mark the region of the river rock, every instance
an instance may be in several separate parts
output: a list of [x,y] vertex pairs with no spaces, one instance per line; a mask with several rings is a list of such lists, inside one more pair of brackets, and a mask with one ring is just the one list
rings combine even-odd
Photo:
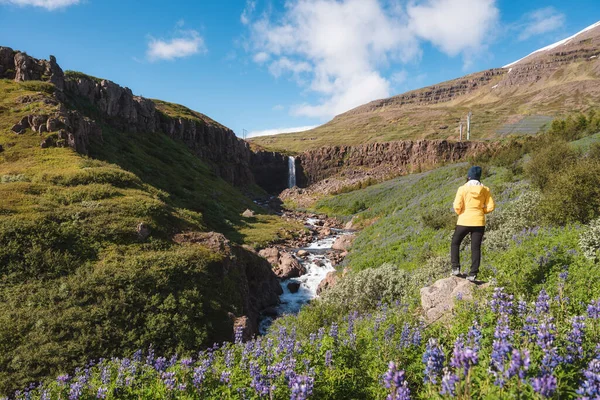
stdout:
[[324,291],[333,287],[337,284],[338,278],[337,272],[336,271],[332,271],[327,274],[324,280],[322,280],[318,286],[316,291],[317,295],[319,295]]
[[255,214],[252,210],[248,209],[246,209],[242,214],[243,217],[246,218],[251,218],[255,216]]
[[292,293],[296,293],[299,291],[301,284],[298,282],[289,282],[287,285],[287,287],[291,294]]
[[289,253],[283,253],[280,257],[278,266],[276,267],[274,271],[277,276],[283,280],[291,278],[299,277],[306,273],[306,269]]
[[428,322],[439,320],[451,313],[457,300],[469,301],[473,299],[473,294],[475,290],[489,287],[489,283],[479,285],[458,277],[450,277],[436,281],[432,286],[425,287],[420,290],[421,299],[421,303],[425,317]]
[[332,232],[330,228],[326,227],[323,228],[319,230],[319,235],[324,236],[331,236]]
[[355,235],[341,235],[343,236],[338,237],[334,243],[331,249],[345,251],[349,250],[353,243],[355,239]]
[[260,250],[258,254],[262,257],[266,259],[271,265],[276,266],[279,264],[279,259],[280,253],[278,249],[276,248],[267,248]]
[[309,253],[308,252],[308,251],[301,249],[303,250],[298,250],[297,255],[299,257],[303,258],[307,257]]

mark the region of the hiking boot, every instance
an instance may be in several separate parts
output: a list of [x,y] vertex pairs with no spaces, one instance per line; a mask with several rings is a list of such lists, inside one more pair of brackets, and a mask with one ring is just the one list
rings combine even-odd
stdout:
[[470,275],[466,277],[466,281],[467,280],[470,282],[475,282],[476,280],[476,275]]
[[452,276],[456,276],[460,275],[460,268],[458,267],[453,267],[452,270]]

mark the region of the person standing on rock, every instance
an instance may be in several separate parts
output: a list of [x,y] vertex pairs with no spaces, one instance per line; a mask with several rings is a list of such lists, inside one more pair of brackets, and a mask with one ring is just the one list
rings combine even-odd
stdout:
[[478,166],[472,166],[468,172],[467,183],[458,189],[453,205],[455,211],[458,215],[458,218],[451,245],[451,253],[452,275],[457,277],[460,273],[460,245],[467,234],[471,233],[471,267],[467,279],[472,282],[475,281],[478,273],[481,259],[481,244],[483,239],[485,228],[485,214],[491,213],[495,207],[489,188],[483,185],[480,181],[481,180],[482,168]]

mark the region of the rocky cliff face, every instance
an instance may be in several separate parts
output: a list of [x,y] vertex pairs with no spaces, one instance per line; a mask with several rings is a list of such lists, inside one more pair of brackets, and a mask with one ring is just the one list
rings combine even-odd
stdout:
[[298,183],[302,188],[339,174],[344,170],[355,169],[377,170],[384,169],[391,174],[397,175],[433,166],[445,162],[455,162],[463,160],[468,156],[484,151],[490,145],[480,142],[454,142],[443,140],[421,140],[417,141],[402,141],[382,143],[371,143],[355,146],[330,146],[308,151],[298,157]]
[[257,151],[252,154],[252,160],[251,165],[257,184],[268,192],[271,193],[278,193],[287,188],[288,176],[288,157],[280,153],[263,151]]
[[[267,156],[253,153],[246,142],[236,137],[233,131],[203,115],[189,110],[189,116],[174,116],[160,109],[155,101],[134,95],[130,89],[107,80],[98,79],[77,73],[65,75],[52,55],[49,61],[35,59],[24,53],[0,46],[0,77],[17,81],[38,80],[53,83],[56,88],[55,96],[58,102],[79,105],[92,105],[100,114],[104,122],[122,131],[137,132],[160,132],[184,143],[200,158],[212,167],[218,175],[230,183],[238,186],[260,182],[268,188],[285,188],[287,178],[285,165],[279,173],[279,167],[285,157],[277,155]],[[29,119],[45,120],[33,125],[28,122],[14,128],[18,130],[30,128],[36,131],[49,120],[58,121],[62,130],[47,145],[68,145],[80,153],[87,154],[90,140],[93,135],[101,139],[101,131],[97,122],[75,111],[62,107],[61,113],[53,116],[33,116]],[[252,167],[256,161],[256,168]]]
[[370,113],[379,109],[391,106],[395,107],[412,105],[415,106],[423,106],[436,104],[450,101],[457,97],[471,93],[486,85],[496,77],[505,74],[505,70],[501,68],[497,68],[472,74],[461,78],[441,83],[421,89],[408,92],[400,95],[385,99],[377,100],[352,110],[342,115],[348,116],[356,114]]

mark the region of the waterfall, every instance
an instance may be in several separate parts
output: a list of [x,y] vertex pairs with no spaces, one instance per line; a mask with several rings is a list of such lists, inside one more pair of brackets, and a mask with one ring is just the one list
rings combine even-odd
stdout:
[[297,185],[296,184],[296,172],[295,157],[288,157],[288,188],[292,188]]

